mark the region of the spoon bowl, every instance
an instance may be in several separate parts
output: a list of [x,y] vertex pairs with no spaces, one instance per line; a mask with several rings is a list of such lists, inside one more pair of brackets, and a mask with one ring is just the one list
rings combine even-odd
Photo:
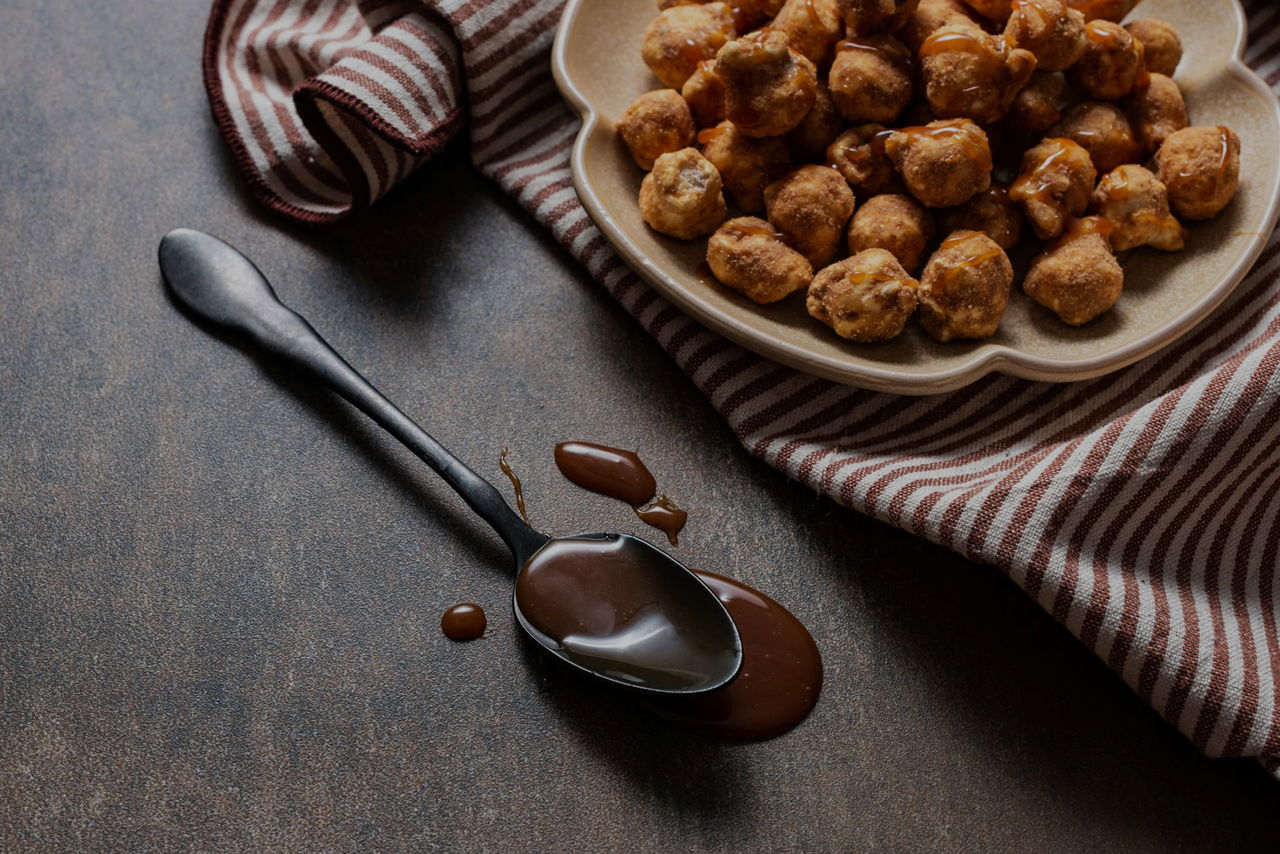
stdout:
[[534,641],[577,671],[614,686],[651,695],[682,695],[706,693],[729,684],[742,668],[742,649],[738,630],[722,602],[698,576],[674,558],[642,540],[623,534],[593,534],[551,539],[530,527],[513,511],[493,485],[475,473],[386,398],[327,344],[303,317],[281,303],[266,278],[247,257],[216,237],[190,229],[177,229],[166,234],[158,247],[161,272],[172,296],[191,313],[220,326],[240,331],[261,349],[306,372],[370,417],[436,471],[500,537],[512,552],[517,572],[514,606],[517,622]]
[[597,533],[550,539],[520,568],[513,597],[515,615],[525,630],[562,660],[638,692],[670,694],[700,693],[721,687],[736,675],[741,657],[737,628],[726,612],[722,620],[717,610],[706,607],[706,594],[714,595],[700,578],[665,552],[634,536],[612,533]]

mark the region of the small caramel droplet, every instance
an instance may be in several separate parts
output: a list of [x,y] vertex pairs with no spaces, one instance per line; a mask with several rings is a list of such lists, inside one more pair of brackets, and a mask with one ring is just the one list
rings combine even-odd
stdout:
[[451,607],[446,611],[441,620],[441,628],[444,634],[449,638],[456,641],[474,640],[482,636],[487,626],[486,616],[482,608],[474,603],[460,603]]

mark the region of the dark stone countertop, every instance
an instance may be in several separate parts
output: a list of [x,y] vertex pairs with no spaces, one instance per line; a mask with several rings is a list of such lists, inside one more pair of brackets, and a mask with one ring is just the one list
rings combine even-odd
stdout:
[[[0,257],[5,258],[0,322],[0,850],[529,851],[1276,851],[1280,788],[1252,763],[1207,761],[1001,574],[833,505],[751,458],[660,348],[523,213],[471,170],[456,146],[368,215],[327,231],[299,229],[264,214],[243,191],[210,120],[197,68],[206,4],[128,0],[94,5],[10,0],[0,12]],[[164,298],[154,257],[158,237],[177,224],[215,231],[254,257],[285,297],[378,385],[482,474],[496,478],[502,447],[524,480],[534,523],[552,533],[611,527],[646,534],[624,506],[571,487],[553,467],[552,445],[572,437],[640,448],[664,489],[692,511],[682,557],[758,585],[805,619],[826,654],[827,686],[815,714],[793,734],[761,744],[719,744],[672,729],[613,696],[549,674],[519,641],[509,610],[509,564],[501,545],[423,466],[342,403],[194,328]],[[492,618],[484,640],[454,645],[437,628],[442,610],[461,599],[482,603]]]

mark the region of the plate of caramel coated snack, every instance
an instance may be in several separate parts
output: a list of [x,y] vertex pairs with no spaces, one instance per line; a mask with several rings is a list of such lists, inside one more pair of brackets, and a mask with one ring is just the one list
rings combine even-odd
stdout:
[[857,386],[906,395],[956,390],[991,372],[1053,382],[1102,376],[1164,348],[1208,317],[1250,270],[1275,226],[1280,195],[1280,106],[1268,85],[1243,64],[1247,19],[1236,0],[634,0],[568,0],[556,41],[552,63],[560,90],[584,119],[571,156],[575,187],[590,216],[633,269],[663,296],[709,327],[762,355],[812,374]]

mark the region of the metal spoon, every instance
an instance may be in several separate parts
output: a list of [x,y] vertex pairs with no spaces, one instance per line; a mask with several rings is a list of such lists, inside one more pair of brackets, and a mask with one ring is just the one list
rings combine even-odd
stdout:
[[[687,567],[647,542],[624,534],[591,534],[551,539],[529,527],[511,509],[494,486],[476,474],[390,402],[322,339],[306,320],[280,302],[265,277],[244,255],[216,237],[191,229],[176,229],[163,237],[158,251],[161,270],[172,295],[195,315],[244,333],[264,350],[305,371],[374,420],[430,466],[497,532],[514,556],[518,577],[513,604],[518,623],[537,643],[575,669],[609,684],[652,695],[693,694],[715,690],[731,681],[741,668],[742,654],[738,630],[717,596]],[[617,625],[597,619],[611,610]],[[526,618],[525,609],[543,621],[538,625]],[[584,625],[575,622],[579,613],[591,617]],[[571,623],[586,630],[560,628]]]

